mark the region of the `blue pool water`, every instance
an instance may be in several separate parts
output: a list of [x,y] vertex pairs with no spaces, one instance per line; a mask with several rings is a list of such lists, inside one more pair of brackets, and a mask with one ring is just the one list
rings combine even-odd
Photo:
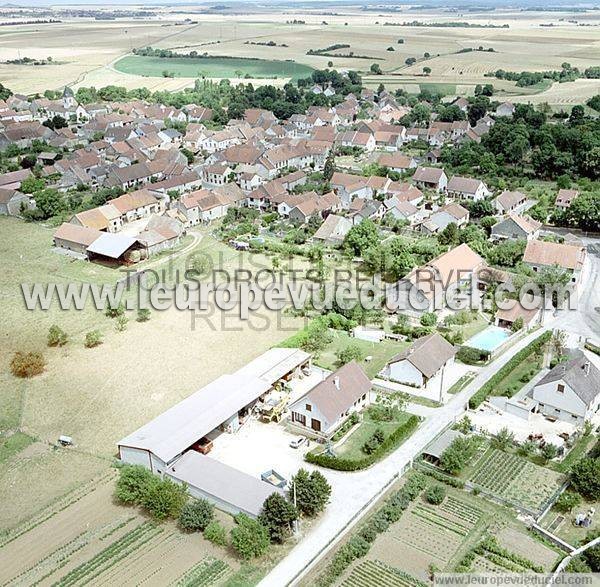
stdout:
[[464,345],[488,351],[493,351],[505,342],[510,337],[510,333],[508,330],[495,326],[490,326],[468,340]]

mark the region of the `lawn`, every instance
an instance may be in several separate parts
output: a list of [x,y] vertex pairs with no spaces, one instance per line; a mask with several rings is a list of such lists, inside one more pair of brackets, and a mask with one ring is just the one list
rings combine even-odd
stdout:
[[511,371],[504,379],[500,381],[493,394],[497,396],[503,396],[512,397],[522,389],[524,385],[534,377],[542,369],[542,358],[535,355],[528,357]]
[[[249,76],[251,78],[289,78],[296,79],[309,76],[314,69],[306,65],[290,61],[236,58],[230,58],[214,56],[191,58],[167,58],[129,55],[122,58],[115,63],[114,68],[120,72],[148,77],[184,77],[233,78]],[[169,76],[163,76],[163,72],[169,72]]]
[[[366,341],[352,337],[346,331],[333,331],[334,339],[320,355],[315,362],[320,366],[330,370],[334,370],[338,368],[336,353],[351,344],[358,346],[363,354],[363,358],[359,363],[370,378],[374,378],[390,359],[409,346],[409,343],[403,343],[390,340],[384,340],[378,343],[374,342]],[[363,360],[369,356],[373,358],[369,361]]]
[[463,375],[449,388],[448,393],[451,394],[456,394],[463,390],[475,377],[475,372],[470,372]]
[[367,455],[362,451],[362,447],[366,441],[370,438],[376,429],[381,429],[387,437],[402,424],[408,420],[409,414],[401,411],[394,420],[381,422],[382,421],[374,421],[369,414],[368,408],[364,413],[363,421],[360,424],[347,438],[343,443],[335,448],[336,455],[343,458],[352,459],[359,459]]
[[34,442],[34,439],[28,435],[21,432],[16,432],[1,442],[0,443],[0,463],[3,463],[16,454]]

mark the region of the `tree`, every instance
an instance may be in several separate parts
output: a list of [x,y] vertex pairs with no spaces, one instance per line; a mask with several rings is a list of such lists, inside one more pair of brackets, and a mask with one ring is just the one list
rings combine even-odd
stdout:
[[585,230],[597,230],[600,225],[600,192],[584,193],[575,198],[565,213],[565,220],[568,225]]
[[348,254],[355,256],[361,256],[370,248],[378,244],[379,240],[379,232],[376,225],[369,218],[357,225],[353,226],[345,237],[343,245]]
[[299,511],[303,514],[311,517],[316,515],[325,509],[331,495],[331,487],[323,474],[319,471],[314,471],[309,474],[305,469],[300,469],[291,481],[288,495],[291,500],[295,499],[296,505]]
[[575,508],[579,506],[581,502],[581,496],[574,492],[570,491],[566,491],[561,494],[556,502],[555,507],[558,511],[565,513],[569,513]]
[[292,524],[298,517],[298,513],[295,506],[291,503],[282,495],[274,492],[264,501],[260,515],[258,519],[261,524],[268,529],[271,541],[278,543],[283,543],[292,531]]
[[600,500],[600,458],[584,457],[572,467],[570,477],[574,488],[583,496],[595,501]]
[[520,331],[523,327],[524,326],[524,322],[523,318],[519,316],[519,317],[515,319],[511,326],[511,330],[512,332],[516,332]]
[[242,559],[247,560],[260,556],[266,552],[270,543],[269,533],[268,529],[259,522],[250,518],[244,514],[238,514],[235,518],[236,525],[231,529],[231,542],[234,549]]
[[422,68],[424,74],[428,76],[429,75],[431,74],[431,68],[427,66],[426,66]]
[[335,161],[333,153],[330,153],[327,158],[324,165],[323,174],[323,182],[329,183],[331,180],[335,171]]
[[96,330],[93,330],[86,333],[84,344],[85,348],[92,348],[98,346],[102,343],[102,335],[100,331]]
[[174,482],[169,479],[165,479],[152,475],[152,479],[147,485],[145,490],[142,495],[141,504],[153,517],[159,520],[179,517],[180,513],[188,498],[186,487]]
[[10,366],[11,373],[16,377],[23,378],[30,378],[43,373],[46,365],[46,361],[43,355],[38,352],[16,352],[11,359]]
[[459,244],[459,230],[457,224],[451,221],[438,235],[438,242],[443,245],[449,245],[453,247]]
[[333,335],[329,331],[326,325],[320,321],[315,321],[309,328],[305,338],[301,341],[300,346],[305,351],[317,356],[322,352],[333,339]]
[[504,451],[508,450],[514,443],[514,435],[508,428],[504,427],[497,434],[492,437],[491,444],[495,448]]
[[227,546],[227,536],[225,528],[216,520],[212,520],[205,528],[203,534],[206,539],[215,544],[219,546]]
[[47,188],[36,192],[33,196],[36,203],[36,207],[37,211],[40,215],[41,219],[46,219],[68,211],[68,207],[64,198],[56,189],[51,188]]
[[128,504],[141,504],[146,489],[154,476],[147,468],[141,465],[124,465],[119,470],[119,477],[116,484],[115,496],[120,502]]
[[519,445],[518,449],[518,453],[522,456],[530,456],[535,453],[537,449],[537,445],[534,441],[528,440]]
[[375,63],[373,63],[370,67],[371,74],[372,73],[376,75],[382,75],[382,73],[383,73],[379,64]]
[[341,366],[346,364],[354,360],[358,361],[363,358],[364,354],[360,346],[356,342],[352,342],[342,349],[339,349],[336,353],[337,360],[337,364]]
[[60,346],[64,346],[68,340],[68,336],[58,325],[54,325],[49,328],[47,343],[51,347]]
[[385,440],[385,434],[381,428],[376,428],[369,438],[365,441],[361,448],[361,449],[365,454],[370,455],[376,452]]
[[545,461],[548,461],[556,457],[558,453],[558,449],[557,446],[551,443],[546,443],[541,449],[541,454]]
[[425,494],[425,498],[427,502],[433,505],[438,505],[442,503],[446,495],[446,490],[444,486],[437,484],[432,486],[427,490]]
[[21,186],[19,191],[26,194],[31,194],[38,191],[43,189],[45,185],[43,178],[38,178],[32,175],[21,182]]
[[214,517],[214,506],[205,499],[195,499],[185,504],[182,509],[179,518],[180,525],[186,530],[191,531],[204,531],[207,527]]
[[470,437],[464,437],[460,436],[453,440],[451,444],[445,449],[440,458],[440,467],[445,471],[454,475],[458,474],[474,455],[477,449],[477,444],[474,438]]

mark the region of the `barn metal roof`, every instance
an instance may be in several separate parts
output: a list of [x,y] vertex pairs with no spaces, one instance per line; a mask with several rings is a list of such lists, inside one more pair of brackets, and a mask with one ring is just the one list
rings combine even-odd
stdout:
[[131,237],[123,234],[104,233],[93,242],[87,249],[86,251],[116,259],[118,258],[133,245],[137,242],[137,239]]
[[276,348],[268,351],[235,373],[223,375],[194,393],[120,441],[118,446],[123,446],[148,450],[167,463],[187,449],[198,440],[219,426],[240,410],[257,399],[269,390],[274,383],[287,373],[308,359],[309,355],[297,349]]
[[188,451],[165,472],[173,478],[199,490],[207,495],[231,505],[243,512],[256,517],[260,514],[264,501],[273,493],[283,494],[282,490],[260,479],[253,477],[226,464],[194,451]]

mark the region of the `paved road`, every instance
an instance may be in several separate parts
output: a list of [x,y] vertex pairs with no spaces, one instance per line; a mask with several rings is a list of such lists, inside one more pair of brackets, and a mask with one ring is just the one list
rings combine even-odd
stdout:
[[[372,501],[390,481],[419,455],[427,444],[463,413],[470,397],[503,365],[516,353],[541,334],[543,330],[538,330],[523,338],[499,358],[480,370],[475,379],[469,384],[447,404],[433,411],[412,436],[395,452],[384,460],[366,471],[354,473],[325,472],[328,477],[343,475],[347,477],[352,475],[352,483],[343,484],[349,488],[349,492],[343,496],[334,495],[332,501],[318,526],[294,548],[286,558],[260,583],[260,587],[277,587],[297,583],[319,560],[323,550],[334,545],[341,537],[343,531],[353,526],[361,518],[355,519],[358,514],[366,512]],[[560,318],[552,318],[550,322],[544,326],[544,330],[560,322]]]
[[591,253],[582,276],[578,308],[574,311],[565,311],[545,315],[543,328],[527,335],[490,364],[482,368],[468,385],[445,405],[432,411],[413,435],[394,453],[368,470],[354,473],[325,472],[330,479],[343,476],[344,495],[333,495],[332,501],[319,524],[261,581],[260,587],[280,587],[285,585],[298,584],[328,550],[340,540],[345,531],[353,527],[374,504],[384,488],[442,431],[452,422],[460,418],[470,397],[500,368],[505,364],[519,351],[548,329],[560,329],[586,336],[600,337],[600,314],[597,309],[600,305],[600,254]]

